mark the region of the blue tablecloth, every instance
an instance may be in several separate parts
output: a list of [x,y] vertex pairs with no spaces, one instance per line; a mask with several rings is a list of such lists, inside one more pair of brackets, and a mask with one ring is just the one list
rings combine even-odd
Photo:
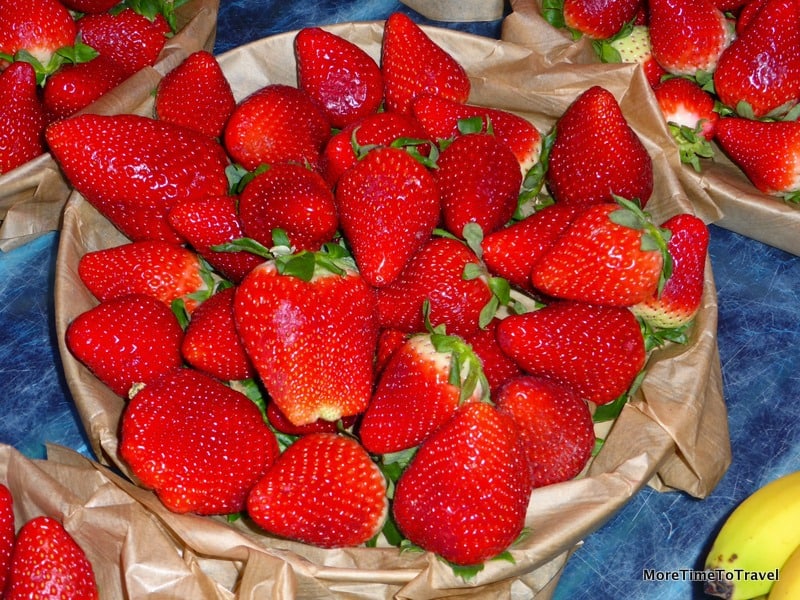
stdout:
[[[643,570],[672,571],[701,568],[706,551],[723,519],[744,497],[769,480],[798,468],[800,461],[800,375],[797,354],[800,343],[797,309],[800,304],[800,258],[712,225],[710,250],[718,293],[719,309],[718,336],[733,453],[732,465],[712,495],[700,501],[681,493],[660,493],[645,487],[614,518],[586,539],[567,564],[556,593],[557,600],[648,599],[704,598],[700,585],[687,580],[667,582],[644,581]],[[59,443],[91,455],[63,378],[55,341],[52,289],[58,234],[53,232],[8,253],[0,253],[0,333],[0,372],[2,376],[0,442],[13,445],[30,457],[44,457],[44,442]],[[446,23],[429,21],[396,1],[380,0],[365,2],[326,0],[321,2],[288,3],[275,0],[221,0],[216,48],[219,53],[262,37],[307,26],[338,22],[383,19],[397,9],[411,15],[416,21],[498,38],[502,21],[483,23]]]

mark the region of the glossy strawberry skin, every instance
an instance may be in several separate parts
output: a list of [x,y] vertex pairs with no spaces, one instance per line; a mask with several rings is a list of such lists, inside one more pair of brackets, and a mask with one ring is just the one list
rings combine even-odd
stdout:
[[522,530],[531,489],[531,480],[524,449],[516,425],[510,417],[501,414],[491,405],[481,402],[471,402],[461,406],[451,418],[425,440],[396,484],[393,505],[393,515],[400,530],[411,542],[455,564],[470,565],[482,563],[507,549]]
[[497,342],[496,331],[500,320],[495,318],[484,327],[479,329],[465,340],[471,347],[482,363],[484,373],[490,388],[490,396],[494,399],[499,388],[508,380],[522,374],[522,370],[509,356],[504,353]]
[[20,528],[12,557],[7,585],[4,597],[8,599],[37,598],[61,598],[68,597],[75,600],[95,600],[100,598],[92,566],[84,551],[59,521],[47,516],[38,516],[29,520]]
[[639,324],[628,308],[593,305],[577,302],[561,301],[522,315],[512,315],[502,320],[497,329],[497,339],[502,350],[509,356],[528,374],[546,376],[572,388],[583,398],[600,405],[609,403],[627,391],[645,363],[645,347]]
[[5,589],[12,553],[16,535],[15,518],[13,510],[14,504],[12,493],[6,485],[0,483],[0,590]]
[[269,533],[324,548],[350,547],[364,543],[380,531],[388,512],[385,481],[380,471],[364,449],[354,439],[336,434],[319,432],[302,436],[284,451],[274,465],[257,483],[248,497],[247,510],[255,523]]
[[37,94],[36,73],[30,64],[16,61],[0,73],[0,175],[18,167],[44,153],[44,134],[46,119],[44,108]]
[[340,129],[370,114],[377,112],[383,100],[383,77],[379,66],[375,60],[360,47],[342,37],[318,27],[309,27],[300,30],[295,37],[294,43],[299,87],[308,93],[327,115],[333,127]]
[[632,20],[640,7],[640,0],[624,0],[608,1],[600,3],[586,2],[579,0],[565,0],[563,7],[564,20],[567,26],[593,39],[604,39],[609,38],[620,31],[626,23]]
[[698,131],[707,140],[713,139],[715,125],[719,118],[719,113],[715,111],[715,99],[712,95],[690,79],[679,77],[665,79],[652,90],[666,121]]
[[84,108],[121,83],[127,77],[124,69],[113,60],[102,54],[89,61],[80,63],[64,65],[46,79],[43,91],[43,102],[49,113],[56,118],[64,118],[70,116]]
[[62,4],[71,10],[82,13],[88,13],[92,14],[103,13],[107,11],[118,4],[118,0],[62,0]]
[[23,3],[19,3],[13,0],[1,0],[0,5],[0,52],[12,56],[21,50],[26,50],[45,65],[56,51],[65,46],[73,46],[77,32],[75,22],[66,7],[57,0],[33,0]]
[[177,513],[191,512],[204,515],[236,513],[244,509],[248,492],[278,457],[279,451],[276,438],[264,421],[258,407],[245,396],[211,377],[184,367],[145,386],[129,402],[122,416],[120,440],[120,455],[143,485],[153,490],[168,509]]
[[65,334],[65,342],[72,354],[90,370],[117,395],[126,397],[133,384],[152,381],[164,374],[182,366],[183,362],[180,351],[183,332],[174,314],[163,303],[148,295],[134,294],[108,300],[82,313],[71,322]]

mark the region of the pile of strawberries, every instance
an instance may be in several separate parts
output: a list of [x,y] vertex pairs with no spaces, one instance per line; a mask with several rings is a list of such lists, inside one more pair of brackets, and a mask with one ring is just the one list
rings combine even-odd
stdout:
[[646,151],[608,90],[594,86],[580,95],[548,133],[511,112],[469,104],[471,82],[463,67],[407,16],[396,12],[385,22],[379,63],[349,40],[318,28],[302,29],[294,39],[298,85],[270,83],[237,102],[216,59],[199,51],[164,77],[154,94],[154,116],[79,115],[56,122],[45,133],[51,151],[71,184],[130,240],[123,244],[86,253],[76,266],[78,276],[98,302],[69,323],[65,341],[72,354],[126,402],[120,425],[119,455],[142,485],[153,490],[170,510],[205,515],[240,513],[269,534],[326,548],[378,543],[421,547],[459,566],[473,566],[503,554],[522,535],[532,489],[579,476],[595,450],[594,420],[614,418],[638,383],[653,346],[685,340],[702,296],[709,233],[700,219],[684,212],[656,225],[644,209],[653,191],[653,167]]
[[174,9],[182,3],[162,0],[32,0],[21,3],[10,0],[0,0],[0,174],[5,173],[33,159],[47,150],[43,132],[48,124],[71,115],[84,108],[140,70],[155,63],[164,45],[175,29]]
[[665,118],[681,150],[682,160],[700,171],[704,160],[712,158],[717,151],[709,142],[714,141],[760,192],[794,202],[800,201],[800,174],[796,166],[800,158],[800,40],[800,4],[795,0],[614,0],[600,3],[583,0],[559,0],[544,3],[543,16],[553,25],[590,38],[600,58],[607,62],[640,62]]

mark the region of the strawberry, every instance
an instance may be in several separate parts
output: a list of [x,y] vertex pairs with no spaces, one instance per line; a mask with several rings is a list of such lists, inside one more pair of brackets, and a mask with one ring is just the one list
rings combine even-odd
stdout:
[[403,13],[395,12],[388,17],[385,23],[382,41],[381,56],[381,66],[384,82],[384,96],[386,110],[408,113],[411,109],[411,104],[415,97],[423,93],[429,93],[442,96],[460,102],[466,102],[469,96],[471,85],[469,78],[464,69],[453,56],[433,41],[423,29]]
[[717,125],[715,139],[730,159],[741,168],[752,184],[760,191],[766,194],[782,197],[790,201],[796,201],[800,194],[800,179],[796,166],[800,156],[800,121],[764,121],[733,117],[720,118]]
[[[414,99],[412,106],[412,113],[421,124],[429,137],[434,140],[448,140],[463,134],[463,120],[479,119],[480,123],[477,130],[483,132],[490,131],[509,146],[520,164],[520,169],[524,175],[538,160],[542,149],[542,135],[530,121],[514,113],[504,110],[460,102],[432,94],[423,94]],[[468,131],[474,132],[475,128]]]
[[605,39],[613,36],[622,30],[624,26],[634,18],[641,5],[641,0],[606,0],[602,2],[590,2],[583,0],[563,0],[563,17],[566,26],[571,29],[593,39]]
[[18,167],[44,153],[44,132],[46,125],[45,111],[38,96],[35,70],[28,62],[15,62],[0,72],[0,175]]
[[0,482],[0,591],[4,590],[8,576],[12,553],[16,535],[15,518],[13,510],[13,497],[8,487]]
[[402,451],[418,445],[433,431],[449,419],[461,403],[488,398],[489,388],[478,357],[460,337],[448,335],[441,329],[413,335],[395,352],[382,372],[371,401],[361,420],[358,433],[363,446],[372,454],[384,454]]
[[375,368],[376,375],[380,374],[389,362],[394,353],[402,347],[409,338],[411,334],[401,330],[392,328],[384,328],[380,330],[376,353]]
[[344,38],[318,27],[307,27],[300,30],[295,37],[294,46],[296,61],[298,87],[306,92],[325,112],[333,127],[340,129],[366,116],[377,112],[383,100],[383,76],[377,62],[360,47]]
[[521,370],[517,364],[504,353],[497,342],[496,331],[499,319],[494,317],[484,328],[480,328],[470,336],[465,338],[465,342],[469,345],[482,364],[484,374],[489,385],[490,394],[493,399],[501,385],[511,378],[522,374]]
[[376,290],[380,325],[411,333],[426,331],[424,307],[426,300],[430,306],[429,318],[432,326],[445,325],[449,334],[467,337],[475,333],[481,325],[481,312],[492,299],[492,292],[484,278],[465,277],[465,269],[470,269],[469,265],[478,265],[480,261],[473,251],[463,243],[451,238],[431,238],[413,255],[404,269],[392,283]]
[[258,406],[243,394],[198,371],[184,368],[172,372],[145,386],[132,397],[122,414],[119,453],[143,486],[152,489],[167,508],[176,513],[192,512],[203,515],[236,513],[244,509],[248,492],[279,456],[277,439],[264,421]]
[[444,148],[437,161],[434,177],[439,190],[444,228],[457,237],[463,237],[465,224],[476,223],[484,234],[491,233],[506,224],[515,213],[522,182],[522,175],[514,153],[503,141],[493,135],[478,133],[460,136]]
[[641,65],[647,82],[651,87],[655,87],[667,72],[655,59],[652,54],[649,25],[644,24],[635,24],[630,29],[625,28],[617,35],[609,39],[596,41],[594,47],[602,62],[611,63],[637,63]]
[[741,8],[736,16],[735,31],[737,37],[741,37],[746,29],[760,10],[766,4],[767,0],[748,0]]
[[504,278],[522,290],[532,290],[531,275],[533,265],[548,251],[555,241],[569,226],[584,209],[578,206],[555,204],[545,207],[523,219],[486,235],[481,242],[483,261],[491,273]]
[[217,251],[217,247],[244,237],[243,227],[237,211],[237,199],[230,196],[209,195],[203,198],[195,199],[187,198],[178,202],[168,213],[168,222],[173,229],[191,245],[193,249],[209,263],[219,274],[237,284],[253,268],[264,261],[261,256],[243,250]]
[[338,421],[328,421],[323,419],[319,419],[311,423],[299,426],[293,425],[285,415],[280,410],[274,402],[268,402],[266,413],[270,425],[278,432],[293,436],[299,436],[317,432],[337,433],[340,428],[345,429],[350,427],[355,423],[356,419],[355,415],[344,418]]
[[119,0],[60,0],[70,10],[80,13],[88,13],[93,14],[106,12],[112,8],[119,4]]
[[84,108],[121,83],[127,77],[124,69],[116,62],[104,55],[98,55],[89,61],[63,65],[45,80],[42,97],[44,106],[54,118],[62,118],[70,116]]
[[197,254],[187,248],[159,240],[144,240],[88,252],[78,260],[78,275],[84,285],[98,300],[102,301],[133,293],[139,293],[151,295],[168,306],[179,299],[183,301],[189,314],[193,311],[199,300],[195,295],[209,292],[208,276]]
[[194,311],[186,328],[181,346],[181,353],[186,362],[194,368],[221,380],[241,380],[253,377],[255,373],[236,330],[233,309],[235,288],[230,287],[219,291],[200,304]]
[[69,324],[65,336],[66,345],[74,356],[117,395],[126,397],[135,383],[149,383],[164,374],[182,366],[183,362],[180,350],[183,333],[176,316],[161,302],[150,296],[142,294],[133,294],[108,300],[82,313]]
[[715,92],[723,104],[746,116],[762,117],[775,114],[781,114],[796,104],[800,97],[800,5],[793,0],[769,0],[752,18],[748,26],[721,56],[713,79]]
[[236,101],[231,87],[214,55],[203,50],[192,53],[181,63],[162,78],[157,87],[154,99],[154,111],[157,118],[179,124],[201,132],[215,138],[221,137],[228,119],[236,107]]
[[336,188],[335,196],[341,229],[350,246],[362,276],[371,285],[378,287],[385,286],[395,280],[410,258],[430,236],[439,219],[440,213],[439,192],[434,178],[425,166],[403,149],[388,147],[378,147],[368,152],[357,164],[342,175]]
[[498,411],[511,417],[518,426],[527,451],[527,455],[532,473],[532,483],[535,488],[571,479],[578,475],[589,461],[595,442],[594,426],[589,406],[573,389],[542,376],[524,375],[508,380],[497,393],[496,402]]
[[[0,55],[6,55],[5,59],[9,61],[20,52],[26,52],[42,65],[46,65],[58,49],[74,45],[77,32],[75,21],[66,7],[57,0],[31,0],[21,3],[11,0],[0,0]],[[0,56],[0,61],[5,57]]]
[[11,561],[10,570],[4,597],[9,600],[27,598],[68,598],[76,600],[97,600],[99,595],[92,565],[81,547],[59,521],[47,516],[39,516],[26,521],[19,530]]
[[332,240],[338,229],[338,219],[333,192],[319,173],[299,164],[284,163],[271,166],[267,170],[256,175],[244,188],[239,199],[239,214],[245,235],[268,247],[276,245],[273,235],[273,229],[282,229],[292,246],[299,250],[318,250],[324,244]]
[[83,114],[49,125],[45,135],[50,150],[70,183],[94,206],[131,240],[156,239],[177,242],[183,241],[167,223],[167,215],[172,207],[184,198],[199,199],[209,195],[222,195],[227,192],[228,182],[225,171],[229,162],[223,146],[207,136],[174,124],[136,115],[107,116]]
[[732,27],[723,12],[715,6],[712,0],[649,0],[649,23],[652,55],[664,69],[672,74],[694,76],[700,72],[713,73],[721,54],[731,42],[733,35]]
[[613,194],[637,200],[645,207],[653,191],[653,170],[652,161],[641,140],[628,123],[615,97],[607,90],[599,86],[593,86],[580,94],[559,118],[555,126],[555,138],[549,155],[546,182],[557,203],[586,205],[612,201]]
[[238,103],[227,123],[223,136],[224,144],[231,156],[247,170],[253,170],[261,164],[273,164],[285,162],[295,162],[319,168],[320,155],[330,136],[330,123],[328,118],[306,92],[295,87],[283,84],[269,84],[252,93]]
[[360,545],[375,536],[382,528],[388,513],[388,505],[386,483],[378,467],[359,443],[352,438],[332,433],[318,432],[302,436],[284,451],[273,466],[258,482],[249,494],[247,505],[248,514],[258,526],[271,534],[324,548],[350,547]]
[[583,211],[533,267],[531,280],[534,288],[549,296],[615,306],[631,306],[649,297],[661,289],[670,271],[669,255],[666,246],[667,233],[654,225],[649,216],[631,202],[620,199],[620,203],[605,203],[592,206]]
[[331,421],[363,412],[370,399],[373,381],[373,361],[378,338],[377,309],[373,291],[355,269],[350,259],[332,246],[324,252],[311,253],[306,251],[270,260],[252,270],[239,285],[235,296],[234,311],[237,328],[252,362],[269,395],[293,425],[303,425],[321,418]]
[[502,350],[516,362],[528,374],[546,376],[572,388],[583,398],[600,405],[609,403],[627,391],[645,363],[645,348],[642,334],[636,318],[628,308],[586,304],[581,302],[560,301],[531,312],[506,317],[497,326],[497,340]]
[[705,281],[705,266],[709,241],[709,230],[701,219],[691,214],[683,213],[672,217],[663,223],[662,227],[671,232],[667,247],[671,257],[672,272],[660,295],[655,295],[632,307],[633,313],[654,327],[666,329],[680,327],[690,322],[699,310]]
[[486,402],[469,402],[459,407],[450,419],[423,442],[396,484],[393,503],[393,515],[398,527],[410,542],[457,565],[476,565],[494,557],[506,550],[522,531],[531,489],[530,474],[522,440],[514,421]]

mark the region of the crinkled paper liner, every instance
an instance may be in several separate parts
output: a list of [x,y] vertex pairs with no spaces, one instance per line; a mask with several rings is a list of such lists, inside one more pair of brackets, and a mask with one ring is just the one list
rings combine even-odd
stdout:
[[[605,522],[646,484],[663,491],[679,490],[701,499],[711,492],[729,465],[730,449],[716,338],[717,303],[713,275],[708,261],[703,303],[687,346],[670,346],[653,353],[641,388],[612,425],[597,426],[607,434],[605,445],[581,478],[534,490],[526,518],[531,534],[510,550],[516,562],[492,561],[469,583],[455,576],[449,567],[428,553],[403,553],[391,547],[325,550],[272,538],[242,520],[229,524],[221,519],[169,513],[153,494],[108,471],[107,466],[133,479],[118,455],[117,430],[124,403],[72,357],[62,342],[68,322],[96,303],[77,277],[77,262],[84,253],[128,241],[75,191],[66,204],[56,270],[56,325],[66,377],[94,452],[102,464],[71,458],[73,469],[86,469],[102,490],[68,509],[84,520],[94,519],[96,530],[106,529],[113,546],[98,552],[108,589],[122,590],[123,597],[262,598],[482,598],[550,598],[569,553]],[[470,101],[518,112],[546,131],[576,96],[591,85],[600,84],[613,91],[654,158],[655,192],[647,208],[659,222],[681,211],[713,212],[713,206],[692,205],[684,195],[672,165],[677,158],[653,114],[640,73],[629,66],[548,66],[524,46],[435,28],[425,28],[434,40],[459,60],[471,75],[473,90]],[[293,32],[245,45],[219,57],[238,99],[269,83],[296,83],[292,53]],[[377,59],[380,49],[382,22],[333,25],[330,30],[359,44]]]
[[[674,164],[675,172],[688,198],[696,205],[716,209],[702,211],[706,221],[793,254],[800,255],[800,206],[787,203],[777,197],[764,194],[755,188],[740,169],[732,163],[716,143],[712,142],[715,153],[714,159],[701,159],[702,170],[698,173],[689,165]],[[565,32],[553,27],[542,18],[540,0],[511,0],[512,13],[502,23],[502,39],[530,48],[545,65],[565,64],[580,65],[597,63],[598,59],[591,46],[591,41],[585,37],[575,41]],[[666,133],[666,125],[662,118],[652,125]],[[647,101],[652,103],[656,100],[648,90]],[[676,151],[674,142],[667,136],[666,141]]]
[[[40,235],[60,228],[62,211],[70,190],[50,154],[46,153],[0,176],[0,251],[8,251],[31,240]],[[210,51],[214,48],[219,0],[190,0],[176,11],[179,30],[165,45],[155,64],[136,73],[82,111],[101,114],[139,113],[152,106],[151,97],[152,91],[163,76],[195,51],[203,49]]]

